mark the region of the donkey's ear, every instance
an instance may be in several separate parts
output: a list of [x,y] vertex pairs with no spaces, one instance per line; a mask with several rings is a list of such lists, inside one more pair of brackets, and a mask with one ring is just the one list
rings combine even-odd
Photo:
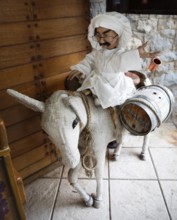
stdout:
[[82,124],[86,124],[87,120],[87,115],[85,107],[81,98],[80,97],[68,96],[70,97],[65,97],[63,100],[64,104],[72,109],[76,115],[77,115],[79,119],[82,123]]

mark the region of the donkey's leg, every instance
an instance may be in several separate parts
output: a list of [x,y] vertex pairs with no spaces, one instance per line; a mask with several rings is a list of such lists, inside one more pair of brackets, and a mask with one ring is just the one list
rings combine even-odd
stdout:
[[80,185],[78,182],[78,173],[80,169],[81,165],[80,162],[76,167],[72,169],[72,167],[69,171],[68,174],[68,179],[70,183],[76,190],[80,195],[81,197],[84,201],[87,207],[88,205],[89,207],[93,205],[93,198],[85,192],[85,191]]
[[116,137],[118,144],[114,151],[112,156],[112,160],[113,160],[117,161],[120,155],[122,149],[123,143],[124,145],[124,140],[127,132],[126,129],[121,126],[120,125],[120,129],[117,133],[117,139]]
[[145,134],[143,141],[142,151],[140,155],[140,159],[142,160],[146,160],[146,157],[149,144],[150,133],[146,135]]
[[92,194],[93,200],[94,198],[93,205],[96,208],[100,208],[101,205],[103,200],[103,177],[105,162],[105,156],[106,158],[105,152],[107,147],[105,145],[105,148],[101,148],[102,152],[98,152],[96,153],[97,155],[96,154],[97,161],[97,165],[95,169],[95,174],[97,186],[96,189],[96,194]]
[[120,155],[120,153],[122,149],[123,143],[122,144],[122,139],[119,139],[119,141],[117,147],[115,148],[111,159],[115,161],[117,161]]

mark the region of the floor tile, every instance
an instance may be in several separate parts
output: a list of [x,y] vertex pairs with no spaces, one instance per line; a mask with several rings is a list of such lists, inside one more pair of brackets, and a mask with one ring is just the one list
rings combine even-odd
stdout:
[[177,130],[173,123],[163,123],[162,125],[153,132],[151,133],[149,145],[151,147],[177,147]]
[[[86,207],[83,203],[83,202],[78,193],[76,193],[74,189],[70,186],[67,180],[63,179],[58,197],[52,220],[60,220],[58,219],[65,220],[92,220],[96,219],[105,220],[109,220],[109,206],[108,189],[108,185],[106,180],[103,181],[104,185],[104,201],[101,208],[100,209],[96,209],[92,207]],[[95,188],[96,184],[95,185],[95,180],[80,180],[81,185],[84,186],[84,189],[87,189],[88,193],[90,194],[95,192]]]
[[25,213],[26,211],[27,220],[50,220],[51,215],[56,194],[58,186],[59,180],[55,179],[39,179],[26,186],[25,189],[27,198],[27,202],[25,206]]
[[[177,145],[177,130],[173,123],[162,123],[162,125],[158,128],[157,128],[153,131],[150,134],[149,146],[152,147],[176,147]],[[129,133],[127,133],[125,137],[124,144],[125,147],[141,147],[143,146],[143,142],[144,136],[136,136]]]
[[43,176],[45,178],[60,178],[62,173],[63,167],[62,165],[61,167],[59,167],[55,169]]
[[159,186],[157,181],[136,181],[132,180],[128,181],[122,180],[111,180],[110,184],[111,192],[111,212],[112,220],[145,220],[149,219],[154,220],[169,220],[169,218],[161,193]]
[[139,148],[123,148],[120,156],[118,160],[119,161],[110,161],[109,165],[110,167],[110,178],[129,179],[156,179],[156,175],[154,170],[153,165],[150,158],[149,153],[147,155],[147,160],[145,161],[140,160],[138,156],[139,156],[140,150]]
[[[27,220],[90,220],[94,219],[109,220],[169,220],[166,203],[168,207],[173,220],[177,220],[177,165],[177,128],[170,122],[163,124],[152,132],[150,137],[149,150],[147,153],[147,160],[143,161],[139,159],[144,136],[135,136],[128,133],[118,161],[113,161],[106,159],[104,174],[104,200],[103,205],[99,210],[92,207],[86,207],[78,193],[71,186],[67,179],[68,168],[60,167],[45,175],[41,178],[26,186],[25,189],[28,201],[24,208],[27,216]],[[79,173],[79,181],[86,191],[90,194],[96,191],[96,182],[94,178],[87,178],[83,169]],[[157,179],[156,172],[160,179],[161,189],[160,188]],[[57,192],[60,180],[61,182],[58,195]],[[109,190],[110,190],[111,201],[109,197]],[[161,188],[164,191],[162,196]],[[55,204],[56,194],[57,196],[57,200]],[[113,152],[111,149],[109,153]],[[110,176],[111,180],[108,180]],[[53,210],[54,205],[55,209]]]
[[144,136],[136,136],[129,133],[127,133],[124,138],[124,142],[123,146],[126,147],[142,147],[143,143]]
[[172,179],[177,180],[177,148],[151,148],[150,150],[158,175],[160,179]]
[[162,188],[164,193],[165,198],[167,202],[168,208],[170,212],[172,219],[173,220],[177,220],[177,181],[161,181]]

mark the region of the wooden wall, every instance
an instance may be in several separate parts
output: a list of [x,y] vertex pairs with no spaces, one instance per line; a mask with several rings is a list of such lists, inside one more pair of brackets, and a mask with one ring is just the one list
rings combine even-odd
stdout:
[[29,96],[41,100],[45,100],[54,91],[60,89],[64,89],[64,79],[68,73],[70,66],[79,62],[90,49],[87,39],[87,29],[89,22],[89,0],[19,0],[1,0],[0,3],[0,115],[4,120],[7,130],[8,139],[15,168],[18,170],[24,179],[39,172],[57,161],[58,154],[54,146],[50,142],[45,134],[40,127],[40,114],[26,108],[15,101],[6,93],[6,88],[12,88]]

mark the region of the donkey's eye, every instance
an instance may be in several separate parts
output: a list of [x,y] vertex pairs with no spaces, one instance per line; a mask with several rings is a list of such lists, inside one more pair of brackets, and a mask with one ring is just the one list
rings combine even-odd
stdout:
[[79,118],[77,116],[76,119],[73,121],[72,126],[73,129],[76,127],[79,121]]

